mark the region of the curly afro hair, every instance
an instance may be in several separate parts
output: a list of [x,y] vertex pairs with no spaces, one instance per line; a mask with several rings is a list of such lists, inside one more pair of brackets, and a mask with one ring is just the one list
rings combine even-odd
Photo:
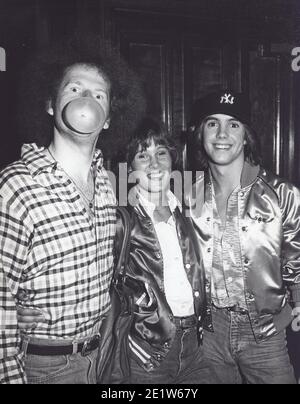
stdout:
[[104,40],[100,35],[89,35],[81,36],[76,35],[70,38],[66,38],[59,42],[37,53],[30,62],[22,75],[18,107],[18,120],[21,136],[25,142],[34,142],[41,146],[49,146],[53,136],[53,119],[46,111],[46,106],[49,100],[55,100],[59,86],[67,68],[75,64],[82,64],[94,67],[111,83],[111,104],[110,115],[111,121],[109,129],[103,130],[99,138],[99,144],[107,158],[112,157],[127,144],[129,134],[133,131],[143,116],[146,108],[145,98],[138,78],[108,41]]

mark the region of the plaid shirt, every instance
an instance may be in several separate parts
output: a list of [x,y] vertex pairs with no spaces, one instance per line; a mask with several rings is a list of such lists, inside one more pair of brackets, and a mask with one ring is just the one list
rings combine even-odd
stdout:
[[23,146],[21,159],[4,169],[0,175],[0,362],[0,383],[19,383],[26,382],[22,353],[20,351],[20,335],[17,322],[16,303],[20,303],[25,307],[39,308],[43,311],[46,321],[27,333],[37,338],[77,340],[90,335],[98,331],[100,317],[108,311],[110,302],[108,290],[112,274],[113,258],[113,242],[115,231],[115,211],[116,201],[107,174],[102,165],[101,151],[96,151],[93,162],[95,177],[95,213],[93,219],[88,213],[76,188],[57,162],[50,161],[44,153],[44,148],[39,148],[33,144]]

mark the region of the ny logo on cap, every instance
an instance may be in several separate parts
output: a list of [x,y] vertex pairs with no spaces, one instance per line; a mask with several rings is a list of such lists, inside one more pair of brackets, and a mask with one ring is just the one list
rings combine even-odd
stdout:
[[221,97],[220,101],[221,105],[222,103],[229,104],[234,104],[234,101],[235,97],[233,96],[230,95],[232,94],[226,94],[226,93]]

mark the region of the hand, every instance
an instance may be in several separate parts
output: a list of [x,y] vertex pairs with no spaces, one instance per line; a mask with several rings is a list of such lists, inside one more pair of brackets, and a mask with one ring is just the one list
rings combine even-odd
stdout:
[[42,312],[38,309],[26,308],[19,306],[17,306],[17,314],[18,324],[19,328],[23,330],[32,329],[36,327],[38,322],[44,322],[45,318]]

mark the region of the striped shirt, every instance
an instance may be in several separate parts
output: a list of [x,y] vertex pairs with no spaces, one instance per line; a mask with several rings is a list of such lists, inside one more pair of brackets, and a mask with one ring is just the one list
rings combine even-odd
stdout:
[[0,175],[0,383],[17,383],[26,382],[22,354],[20,350],[20,335],[17,322],[16,303],[29,307],[41,309],[47,321],[27,333],[37,338],[78,340],[97,332],[100,318],[110,307],[109,295],[108,291],[113,269],[113,242],[115,231],[115,197],[102,162],[101,152],[96,150],[92,165],[95,176],[95,188],[94,217],[89,214],[76,187],[57,162],[50,161],[45,153],[45,149],[32,144],[23,146],[21,159],[5,168]]

